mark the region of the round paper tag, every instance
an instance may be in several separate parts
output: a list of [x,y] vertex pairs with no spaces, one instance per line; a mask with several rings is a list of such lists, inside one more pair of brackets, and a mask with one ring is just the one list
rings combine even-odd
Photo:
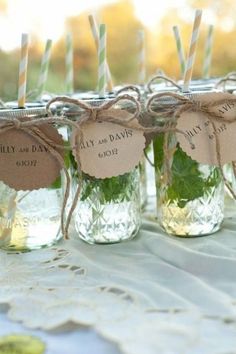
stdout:
[[145,138],[142,132],[138,130],[123,127],[117,124],[106,122],[89,122],[83,126],[82,130],[83,132],[83,142],[78,142],[80,147],[79,152],[82,171],[97,178],[106,178],[121,175],[134,169],[139,163],[142,157],[145,144]]
[[[61,167],[56,158],[48,151],[47,147],[40,143],[36,139],[26,132],[20,129],[13,128],[4,133],[0,134],[0,180],[15,190],[32,190],[50,186],[60,174]],[[49,125],[46,124],[37,128],[54,143],[63,147],[63,139],[58,133],[56,129]],[[58,149],[58,153],[63,154],[63,149]]]
[[[189,140],[182,134],[177,133],[177,138],[182,149],[193,159],[203,164],[218,165],[217,156],[215,135],[217,134],[219,141],[220,147],[221,163],[224,164],[236,160],[236,123],[229,124],[224,122],[218,122],[214,121],[216,128],[216,133],[215,133],[207,115],[201,112],[184,112],[177,121],[177,128],[188,135],[195,147],[196,148],[192,149]],[[225,117],[233,119],[236,115],[236,103],[225,103],[211,108],[211,111],[216,113],[219,116]],[[210,102],[225,99],[231,99],[235,97],[231,94],[219,93],[208,93],[197,97],[198,102]]]
[[45,351],[45,346],[43,342],[39,339],[38,338],[26,335],[10,335],[8,336],[0,337],[0,354],[23,354],[21,353],[28,354],[43,354]]

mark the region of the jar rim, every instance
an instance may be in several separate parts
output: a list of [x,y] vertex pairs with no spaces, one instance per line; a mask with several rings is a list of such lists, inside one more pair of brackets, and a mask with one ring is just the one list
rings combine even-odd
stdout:
[[0,111],[0,119],[6,117],[19,118],[29,116],[45,116],[47,113],[45,106],[37,106],[39,107],[35,107],[29,108],[31,107],[21,108],[16,107],[14,108],[1,108]]

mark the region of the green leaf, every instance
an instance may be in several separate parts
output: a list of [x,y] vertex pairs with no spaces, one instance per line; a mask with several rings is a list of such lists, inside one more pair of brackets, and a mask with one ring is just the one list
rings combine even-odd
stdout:
[[164,134],[160,134],[153,140],[154,158],[155,169],[157,169],[161,170],[162,166],[163,166],[164,158],[163,143],[164,145]]
[[85,182],[85,186],[82,191],[81,196],[81,201],[85,201],[90,195],[94,189],[99,189],[99,195],[101,203],[105,203],[129,201],[132,193],[136,188],[136,187],[132,180],[132,173],[127,173],[120,176],[102,179],[97,179],[83,173],[83,181]]
[[219,185],[219,184],[222,180],[222,176],[219,168],[214,168],[212,172],[206,180],[205,183],[205,188],[207,189],[213,187],[217,185]]
[[[178,206],[183,209],[188,202],[201,197],[210,189],[217,186],[221,181],[221,177],[220,172],[218,168],[214,168],[208,178],[204,178],[199,166],[198,162],[192,159],[182,150],[177,143],[177,147],[174,153],[171,168],[171,184],[167,188],[166,192],[166,196],[170,202],[177,202]],[[154,157],[155,167],[159,175],[163,174],[164,154],[163,149],[164,136],[163,134],[154,139]],[[159,179],[159,186],[161,182]]]
[[199,170],[199,166],[197,162],[192,160],[179,146],[175,152],[171,169],[172,175],[172,183],[169,187],[167,191],[168,198],[172,200],[179,200],[179,206],[183,207],[187,202],[195,199],[200,197],[204,194],[204,190],[205,180],[201,177],[201,173]]
[[61,188],[62,183],[61,182],[61,176],[60,176],[51,184],[50,189],[57,189]]

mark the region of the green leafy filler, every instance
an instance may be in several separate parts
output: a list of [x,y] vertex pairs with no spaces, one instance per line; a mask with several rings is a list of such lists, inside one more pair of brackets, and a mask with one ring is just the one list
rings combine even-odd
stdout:
[[[177,202],[179,208],[183,208],[189,202],[201,197],[210,189],[219,185],[221,181],[221,174],[219,168],[215,167],[207,178],[204,178],[197,162],[189,157],[181,148],[178,143],[173,156],[171,167],[171,181],[166,190],[166,198],[171,202]],[[156,171],[159,176],[163,174],[164,158],[163,143],[164,145],[164,134],[161,134],[153,140],[154,149],[154,162]],[[162,181],[158,180],[158,184],[160,185]]]
[[[102,179],[92,177],[82,172],[82,181],[83,179],[82,189],[80,197],[80,201],[86,201],[96,189],[99,190],[99,198],[101,203],[103,204],[115,202],[121,202],[130,201],[130,196],[136,189],[136,182],[134,179],[132,171],[119,176]],[[77,164],[72,153],[70,153],[70,160],[72,172],[72,178],[78,181],[78,171]]]

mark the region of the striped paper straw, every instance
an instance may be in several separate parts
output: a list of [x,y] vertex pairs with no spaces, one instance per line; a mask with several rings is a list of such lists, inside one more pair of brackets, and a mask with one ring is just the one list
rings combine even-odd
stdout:
[[210,25],[208,31],[206,43],[205,48],[204,56],[203,71],[203,78],[207,79],[209,77],[211,65],[211,59],[213,40],[213,32],[214,26],[212,25]]
[[[98,51],[99,41],[99,36],[98,27],[94,16],[93,15],[89,15],[89,21],[93,37],[95,42],[96,48]],[[113,89],[113,84],[111,75],[109,67],[107,60],[106,61],[106,74],[108,89],[108,91],[112,91]]]
[[146,76],[145,57],[145,35],[144,30],[139,30],[138,33],[138,43],[139,49],[138,60],[139,80],[138,80],[141,85],[145,83]]
[[47,80],[48,74],[48,70],[51,53],[52,41],[51,39],[48,39],[46,43],[45,49],[44,52],[42,59],[40,72],[38,84],[38,97],[41,97],[45,88],[45,85]]
[[180,66],[181,71],[181,75],[183,78],[185,71],[185,56],[183,48],[182,43],[178,26],[173,26],[173,30],[175,38],[177,50]]
[[24,108],[26,99],[26,92],[27,72],[28,60],[29,40],[29,35],[24,33],[23,35],[22,33],[21,44],[21,53],[19,71],[18,93],[18,107],[20,108]]
[[105,97],[106,79],[106,25],[102,23],[99,27],[99,36],[98,55],[99,64],[98,73],[98,85],[99,97]]
[[202,11],[200,10],[196,10],[192,33],[187,61],[186,65],[184,78],[183,91],[186,92],[189,90],[189,87],[192,76],[193,67],[195,58],[196,50],[197,43],[199,35],[199,30],[201,21]]
[[73,83],[74,79],[73,62],[73,47],[72,36],[69,32],[66,37],[66,93],[70,93],[69,94],[73,93]]

